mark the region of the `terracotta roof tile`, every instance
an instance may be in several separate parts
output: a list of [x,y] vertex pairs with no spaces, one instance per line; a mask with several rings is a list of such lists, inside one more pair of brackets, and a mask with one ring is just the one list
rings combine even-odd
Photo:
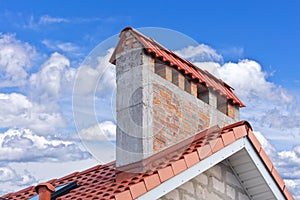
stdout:
[[265,151],[261,148],[260,152],[259,153],[260,156],[267,168],[268,168],[269,172],[272,172],[273,166],[272,162],[268,156],[267,155]]
[[129,190],[125,190],[127,191],[124,191],[115,195],[116,200],[132,200],[132,198],[131,194]]
[[281,190],[283,190],[285,185],[284,181],[283,180],[275,168],[273,168],[271,173],[272,173],[273,178],[275,179],[277,183]]
[[260,143],[251,130],[250,132],[249,130],[248,137],[250,140],[252,144],[258,153],[259,151],[260,153],[261,148],[261,144]]
[[224,145],[225,146],[226,146],[230,144],[236,140],[234,135],[233,131],[230,131],[226,132],[221,135]]
[[144,182],[145,181],[142,181],[137,183],[133,185],[132,184],[129,188],[131,193],[132,198],[134,199],[138,197],[147,192]]
[[185,170],[186,168],[187,170],[187,166],[184,160],[185,159],[181,159],[179,160],[178,160],[174,162],[171,163],[171,166],[174,173],[176,175]]
[[239,139],[247,135],[246,129],[245,125],[241,125],[243,126],[238,126],[233,128],[233,132],[235,136],[236,139]]
[[[248,122],[242,121],[220,129],[216,127],[200,132],[193,137],[185,140],[142,161],[142,163],[148,171],[142,173],[132,174],[119,180],[115,178],[119,172],[116,170],[114,162],[104,165],[98,165],[82,172],[76,172],[58,179],[53,179],[48,182],[56,187],[76,181],[80,184],[80,187],[72,190],[67,194],[56,199],[58,200],[65,199],[113,199],[120,200],[133,199],[160,185],[163,182],[173,177],[206,158],[215,152],[232,143],[242,137],[247,137],[251,143],[255,148],[260,147],[256,141],[256,139]],[[272,176],[287,199],[293,199],[277,171],[275,170],[271,161],[266,154],[264,150],[260,148],[258,154],[266,166]],[[15,193],[10,193],[2,197],[14,200],[29,199],[37,194],[32,186]]]
[[199,157],[197,152],[191,152],[191,153],[184,155],[184,159],[186,164],[188,168],[194,165],[200,161]]
[[171,166],[166,166],[168,167],[165,167],[161,169],[158,170],[159,177],[161,182],[163,182],[173,177],[174,175],[173,171]]
[[189,61],[182,58],[172,51],[164,47],[152,39],[147,37],[131,27],[126,27],[128,28],[123,29],[120,35],[120,39],[110,59],[111,64],[116,64],[116,56],[117,52],[120,52],[120,48],[122,48],[123,39],[126,37],[125,34],[129,30],[134,36],[143,46],[146,52],[159,59],[167,63],[172,67],[179,70],[185,72],[183,73],[190,76],[197,82],[205,84],[208,87],[217,92],[221,95],[226,97],[228,100],[232,100],[233,104],[237,104],[241,107],[245,106],[237,96],[232,92],[233,88],[223,81],[217,78],[205,70],[200,69]]
[[145,181],[146,188],[148,191],[159,185],[160,185],[161,181],[160,183],[159,175],[158,174],[154,174],[150,176],[144,178],[144,183]]
[[215,139],[210,141],[209,143],[213,153],[214,153],[222,149],[224,146],[222,139],[223,138],[217,138]]
[[212,153],[212,152],[211,148],[209,144],[205,144],[205,145],[198,147],[197,150],[200,160],[202,160],[211,155]]
[[288,200],[294,200],[294,199],[287,187],[285,185],[283,192],[284,194],[287,199]]

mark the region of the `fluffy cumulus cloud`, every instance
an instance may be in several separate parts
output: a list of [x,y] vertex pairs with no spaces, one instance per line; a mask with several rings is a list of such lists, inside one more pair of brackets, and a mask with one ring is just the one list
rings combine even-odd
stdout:
[[242,97],[249,99],[250,98],[254,99],[257,98],[263,98],[271,100],[277,100],[282,101],[286,103],[290,103],[292,101],[292,97],[281,87],[267,80],[267,73],[263,71],[262,67],[257,61],[249,60],[245,59],[240,61],[237,63],[226,63],[218,68],[219,73],[222,79],[224,80],[234,87]]
[[64,120],[59,112],[54,111],[46,105],[36,103],[32,101],[26,96],[16,93],[6,94],[0,93],[0,128],[8,128],[13,127],[26,128],[30,128],[36,131],[41,134],[48,134],[53,131],[54,131],[56,127],[64,126]]
[[23,186],[26,185],[31,184],[37,180],[27,171],[24,171],[24,174],[19,174],[11,167],[6,165],[2,165],[1,167],[0,165],[0,184],[3,183],[5,183],[9,181],[13,181],[15,183],[19,186]]
[[[30,168],[23,167],[23,170],[19,170],[18,167],[32,163],[32,167],[41,163],[53,164],[62,162],[74,162],[90,160],[91,156],[88,152],[82,149],[82,145],[72,136],[74,129],[67,129],[72,118],[71,107],[71,96],[77,69],[71,66],[70,60],[66,56],[56,52],[51,55],[47,58],[43,55],[44,63],[39,66],[34,66],[34,73],[32,68],[38,54],[32,46],[16,39],[14,35],[6,34],[7,35],[0,34],[0,88],[5,88],[0,93],[0,135],[0,193],[15,191],[32,184],[36,184],[40,176],[35,174]],[[56,45],[63,51],[73,52],[74,48],[73,44],[64,43]],[[45,18],[45,23],[53,23]],[[70,138],[65,136],[66,131]]]
[[76,81],[74,88],[74,95],[94,95],[94,92],[104,94],[110,91],[114,88],[116,84],[115,77],[115,70],[114,65],[110,64],[109,60],[114,50],[113,48],[107,50],[106,54],[102,56],[95,55],[92,53],[84,62],[78,70]]
[[[268,139],[289,141],[296,145],[296,140],[300,138],[300,118],[299,99],[284,88],[268,80],[269,75],[258,62],[253,60],[244,59],[237,62],[230,62],[221,64],[216,62],[194,62],[198,67],[208,71],[223,80],[235,89],[235,92],[241,100],[245,103],[247,107],[241,110],[241,117],[250,121],[255,128],[264,132]],[[281,132],[282,130],[286,131],[284,137]]]
[[41,136],[37,135],[29,129],[10,129],[0,135],[0,162],[21,162],[38,161],[42,162],[49,161],[53,162],[78,160],[85,159],[89,158],[89,154],[86,152],[80,149],[74,141],[65,141],[50,135],[51,136]]
[[36,73],[31,75],[30,80],[30,85],[36,96],[40,97],[40,100],[49,102],[50,101],[57,100],[60,96],[62,89],[67,89],[71,90],[70,86],[71,88],[76,73],[75,69],[70,67],[70,61],[64,56],[58,53],[53,53],[49,59],[43,64],[40,70]]
[[84,129],[81,130],[79,134],[80,134],[80,138],[83,140],[93,141],[102,140],[114,141],[116,138],[116,126],[113,122],[109,121],[105,121],[98,124],[96,124],[88,128]]
[[21,86],[26,84],[26,80],[28,76],[28,71],[34,58],[37,54],[34,48],[27,43],[23,43],[15,38],[15,36],[11,34],[0,34],[0,87],[12,87]]
[[177,54],[193,62],[195,61],[200,62],[207,62],[212,61],[219,62],[223,61],[223,57],[219,54],[216,51],[216,50],[207,45],[203,44],[199,44],[198,46],[189,46],[180,50],[176,51]]
[[21,173],[16,172],[13,168],[5,164],[0,164],[0,193],[6,193],[11,191],[7,188],[10,187],[14,187],[21,188],[25,186],[33,184],[37,182],[36,178],[35,178],[26,170],[25,170]]

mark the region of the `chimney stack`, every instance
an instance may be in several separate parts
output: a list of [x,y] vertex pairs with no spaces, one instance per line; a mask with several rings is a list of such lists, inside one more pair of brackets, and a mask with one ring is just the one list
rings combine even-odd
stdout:
[[55,190],[54,186],[49,183],[42,183],[38,184],[35,188],[35,192],[36,191],[39,197],[38,200],[50,200],[51,198],[51,193],[55,191]]
[[153,40],[143,35],[137,31],[129,27],[124,29],[120,35],[120,39],[110,60],[110,62],[116,65],[116,80],[117,84],[116,101],[117,120],[116,157],[116,165],[122,172],[122,167],[127,169],[129,164],[137,163],[154,154],[166,148],[192,136],[197,133],[210,127],[217,125],[221,127],[239,121],[239,108],[244,106],[242,102],[238,99],[232,91],[232,88],[206,71],[197,68],[191,63],[179,57],[171,51],[166,49]]

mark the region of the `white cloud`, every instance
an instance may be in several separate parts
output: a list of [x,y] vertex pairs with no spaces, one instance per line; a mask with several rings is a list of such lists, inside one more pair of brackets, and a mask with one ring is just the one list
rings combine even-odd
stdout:
[[240,61],[237,63],[226,63],[218,69],[220,75],[222,79],[236,89],[237,93],[241,95],[241,97],[248,99],[253,98],[251,99],[260,98],[281,101],[286,103],[290,103],[292,101],[292,97],[281,87],[271,82],[267,81],[267,73],[263,71],[261,66],[257,61],[249,60],[245,59]]
[[94,58],[92,54],[83,64],[78,70],[76,81],[74,88],[74,94],[79,96],[94,95],[94,92],[104,94],[114,89],[116,84],[115,69],[114,65],[110,64],[109,61],[114,49],[112,48],[107,50],[106,55],[102,56],[95,57]]
[[28,75],[28,71],[31,67],[32,62],[34,58],[35,58],[37,54],[34,48],[27,43],[23,43],[15,38],[15,36],[10,34],[0,34],[0,87],[10,87],[21,86],[25,85]]
[[25,186],[30,185],[37,182],[37,180],[26,170],[22,171],[21,173],[17,173],[13,168],[5,164],[3,165],[4,164],[0,165],[0,195],[5,193],[12,192],[11,187],[15,187],[20,188]]
[[0,167],[0,182],[5,182],[9,180],[13,179],[17,176],[15,176],[15,172],[12,168],[6,167]]
[[35,94],[40,100],[47,102],[56,101],[60,96],[62,89],[67,89],[71,90],[71,87],[73,83],[76,72],[76,69],[70,67],[70,61],[64,56],[58,53],[53,53],[49,59],[43,64],[39,72],[31,75],[30,79],[30,83],[31,87]]
[[180,50],[176,51],[176,53],[180,56],[193,62],[208,62],[210,61],[221,62],[223,61],[223,57],[219,54],[216,51],[216,50],[207,45],[203,44],[199,44],[198,46],[189,46]]
[[239,58],[243,57],[244,53],[244,49],[241,47],[230,47],[222,49],[219,51],[221,55],[226,56]]
[[76,45],[74,43],[68,42],[64,42],[53,40],[43,40],[42,43],[43,44],[49,49],[56,51],[64,52],[70,55],[75,56],[82,56],[82,54],[80,52],[80,48]]
[[28,129],[10,129],[0,135],[0,162],[11,162],[13,161],[18,162],[41,161],[39,162],[46,161],[56,162],[65,161],[70,161],[75,160],[86,159],[90,156],[88,153],[79,149],[78,145],[72,141],[64,141],[59,138],[55,138],[51,135],[47,136],[49,137],[36,135],[34,132]]
[[83,129],[79,132],[80,136],[81,139],[84,140],[94,141],[105,140],[114,141],[116,138],[116,126],[113,122],[109,121],[105,121],[98,124],[96,124],[88,128],[84,129]]
[[0,128],[20,127],[21,128],[30,128],[42,134],[47,134],[55,130],[55,128],[63,125],[64,121],[60,113],[54,110],[50,106],[38,104],[30,100],[25,96],[21,94],[14,93],[8,94],[0,94]]
[[40,17],[39,20],[39,24],[45,25],[49,24],[58,23],[64,23],[69,22],[69,20],[65,18],[57,17],[52,17],[48,15],[44,15]]
[[203,70],[205,70],[209,72],[215,76],[219,78],[220,78],[219,70],[218,69],[220,68],[220,64],[215,62],[196,62],[192,63],[195,65],[199,68]]

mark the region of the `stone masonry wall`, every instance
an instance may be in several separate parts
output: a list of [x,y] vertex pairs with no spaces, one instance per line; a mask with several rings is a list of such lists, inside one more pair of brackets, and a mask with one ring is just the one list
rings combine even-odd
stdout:
[[224,162],[218,164],[201,174],[177,188],[160,198],[160,200],[249,200],[248,196],[247,196],[242,187],[234,175],[230,167]]
[[[217,110],[215,107],[206,103],[175,85],[173,83],[162,78],[158,75],[153,73],[152,81],[153,97],[153,143],[154,153],[164,148],[174,144],[199,132],[215,125],[222,127],[229,124],[234,123],[234,119]],[[213,101],[213,97],[211,97],[211,102]]]

